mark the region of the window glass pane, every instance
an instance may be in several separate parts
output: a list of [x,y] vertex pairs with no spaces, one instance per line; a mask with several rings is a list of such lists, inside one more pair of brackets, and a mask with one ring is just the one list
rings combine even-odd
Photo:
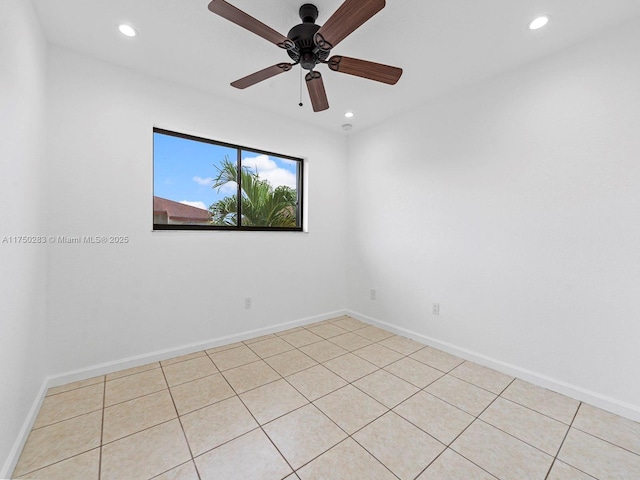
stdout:
[[236,175],[237,149],[156,132],[154,132],[154,203],[153,224],[185,225],[237,225],[237,192]]
[[291,160],[273,155],[268,155],[247,150],[242,150],[241,155],[242,176],[241,180],[242,192],[241,212],[242,216],[242,225],[248,227],[282,227],[295,228],[300,226],[299,203],[299,161]]

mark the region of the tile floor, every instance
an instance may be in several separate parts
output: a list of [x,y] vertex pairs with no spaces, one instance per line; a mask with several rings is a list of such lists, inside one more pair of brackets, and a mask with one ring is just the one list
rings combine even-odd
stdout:
[[342,317],[50,389],[14,473],[14,478],[105,480],[119,479],[208,480],[416,479],[421,480],[537,480],[640,479],[640,424],[347,317]]

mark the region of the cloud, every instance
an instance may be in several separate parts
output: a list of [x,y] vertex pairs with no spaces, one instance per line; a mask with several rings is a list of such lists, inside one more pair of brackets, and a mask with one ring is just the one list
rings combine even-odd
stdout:
[[179,202],[179,203],[197,208],[205,210],[208,210],[207,206],[201,201],[190,201],[184,200]]
[[199,176],[194,176],[192,180],[202,186],[211,186],[215,180],[211,177],[203,178]]
[[[242,159],[242,165],[250,168],[252,172],[257,171],[260,179],[268,181],[274,188],[280,186],[286,186],[296,190],[297,186],[297,179],[295,173],[283,168],[278,167],[277,163],[269,158],[267,155],[258,155],[260,156]],[[291,164],[295,162],[284,159],[279,160],[286,164]]]
[[236,182],[228,182],[220,187],[220,188],[216,190],[223,195],[226,196],[235,195],[237,192],[238,187]]

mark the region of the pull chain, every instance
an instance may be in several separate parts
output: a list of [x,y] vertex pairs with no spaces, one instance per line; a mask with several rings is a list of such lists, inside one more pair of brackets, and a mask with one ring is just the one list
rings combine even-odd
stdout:
[[303,70],[304,69],[300,68],[300,89],[299,106],[301,107],[303,106],[302,99],[302,80]]

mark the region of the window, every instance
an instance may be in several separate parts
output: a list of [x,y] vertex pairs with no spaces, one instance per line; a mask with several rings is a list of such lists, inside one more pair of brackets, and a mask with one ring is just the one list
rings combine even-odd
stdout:
[[153,149],[154,171],[153,224],[154,230],[249,230],[302,231],[302,186],[303,164],[301,159],[154,128]]

